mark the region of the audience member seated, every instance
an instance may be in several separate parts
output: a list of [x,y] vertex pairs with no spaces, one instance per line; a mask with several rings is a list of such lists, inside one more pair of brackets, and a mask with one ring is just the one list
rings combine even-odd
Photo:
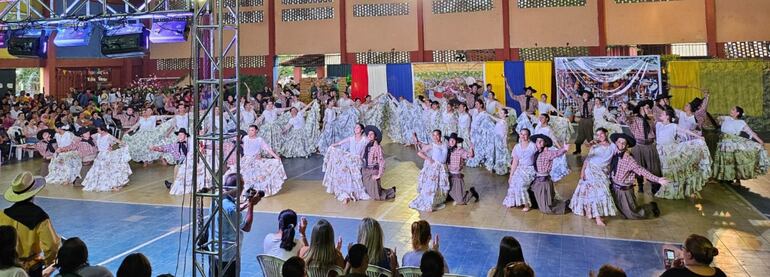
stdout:
[[398,267],[397,255],[396,251],[388,248],[384,248],[383,243],[383,232],[381,226],[375,219],[367,217],[363,219],[359,226],[358,233],[358,243],[362,244],[367,247],[368,250],[369,264],[375,265],[390,270],[395,273]]
[[[411,242],[413,250],[405,253],[402,259],[402,267],[419,267],[420,265],[423,254],[430,250],[438,252],[439,250],[439,238],[438,233],[435,237],[432,247],[429,247],[432,235],[429,223],[423,219],[412,223],[411,228]],[[444,263],[444,272],[449,272],[445,261]]]
[[346,277],[367,277],[366,272],[370,261],[367,247],[362,244],[355,244],[347,251],[349,252],[347,260],[349,265],[346,267],[349,271]]
[[335,246],[333,226],[323,218],[316,223],[312,231],[310,245],[302,248],[300,251],[300,256],[303,257],[308,267],[316,267],[325,268],[335,266],[344,267],[345,263],[343,256],[341,252],[342,242],[341,238],[337,241]]
[[502,238],[500,243],[499,254],[497,262],[496,267],[489,269],[487,276],[490,277],[503,277],[505,274],[505,268],[508,264],[516,262],[524,262],[523,252],[520,243],[516,239],[510,236],[506,236]]
[[282,277],[306,277],[307,273],[306,269],[305,262],[302,258],[294,256],[290,258],[283,263],[281,270]]
[[505,268],[505,272],[504,277],[534,277],[535,274],[532,268],[524,262],[515,262],[508,264]]
[[16,250],[17,238],[16,230],[10,226],[0,226],[0,276],[9,277],[28,277],[27,273],[22,269],[18,263]]
[[421,271],[423,277],[441,277],[445,272],[445,264],[443,256],[437,251],[432,250],[428,250],[422,254],[419,267]]
[[308,246],[306,235],[307,219],[303,217],[300,222],[299,231],[301,240],[295,239],[295,228],[297,225],[297,214],[292,210],[288,209],[281,212],[278,217],[278,231],[275,233],[269,233],[264,237],[263,247],[265,254],[277,257],[283,260],[286,260],[292,257],[297,256],[301,248]]
[[152,277],[152,269],[151,264],[147,257],[140,253],[134,253],[127,256],[122,262],[117,272],[116,277]]
[[[626,273],[621,268],[613,266],[614,265],[604,264],[600,269],[596,277],[626,277]],[[594,276],[592,271],[590,275],[590,276]]]
[[76,237],[64,240],[61,247],[58,252],[58,269],[59,273],[55,276],[60,277],[78,276],[83,277],[113,277],[112,273],[107,268],[100,266],[91,266],[88,262],[88,250],[86,244],[80,239]]
[[708,239],[700,235],[692,234],[685,240],[681,255],[679,259],[675,260],[674,266],[663,273],[660,277],[708,277],[712,276],[717,277],[724,277],[727,275],[719,268],[710,266],[713,261],[714,257],[718,255],[718,251]]

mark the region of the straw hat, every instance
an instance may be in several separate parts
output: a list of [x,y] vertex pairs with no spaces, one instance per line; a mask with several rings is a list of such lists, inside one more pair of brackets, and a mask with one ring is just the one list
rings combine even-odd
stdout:
[[46,182],[44,178],[40,176],[33,176],[30,172],[26,171],[17,175],[12,182],[10,186],[5,192],[4,197],[8,202],[20,202],[28,199],[36,195],[41,189],[45,187]]

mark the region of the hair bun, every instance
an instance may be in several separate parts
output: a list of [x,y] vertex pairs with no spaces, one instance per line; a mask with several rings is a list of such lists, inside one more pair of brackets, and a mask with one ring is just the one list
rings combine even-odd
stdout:
[[712,249],[711,247],[711,252],[712,256],[717,256],[719,254],[719,250],[717,248],[713,247]]

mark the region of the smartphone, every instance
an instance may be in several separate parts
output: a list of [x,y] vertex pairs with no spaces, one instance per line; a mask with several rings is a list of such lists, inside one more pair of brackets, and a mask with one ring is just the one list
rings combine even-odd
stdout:
[[671,249],[664,249],[664,263],[665,269],[667,269],[671,268],[676,257],[675,251]]

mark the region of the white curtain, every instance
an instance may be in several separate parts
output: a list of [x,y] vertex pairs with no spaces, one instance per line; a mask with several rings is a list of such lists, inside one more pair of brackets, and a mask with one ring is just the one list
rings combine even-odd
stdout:
[[367,66],[368,74],[368,90],[369,94],[373,99],[380,95],[387,93],[387,73],[385,64],[371,64]]

